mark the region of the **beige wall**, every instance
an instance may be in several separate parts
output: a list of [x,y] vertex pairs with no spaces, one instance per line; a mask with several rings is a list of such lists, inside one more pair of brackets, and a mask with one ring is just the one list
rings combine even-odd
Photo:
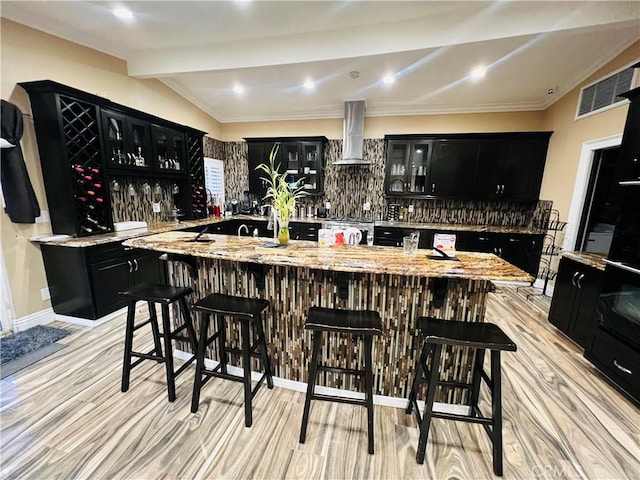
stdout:
[[[48,79],[108,98],[113,101],[183,124],[208,132],[211,137],[219,137],[220,123],[157,80],[136,80],[127,75],[125,62],[118,59],[1,18],[1,97],[15,104],[25,113],[30,112],[29,97],[17,82]],[[49,301],[42,301],[40,292],[47,284],[39,248],[27,240],[32,236],[51,233],[51,224],[13,224],[3,212],[0,216],[0,232],[2,251],[7,268],[16,316],[20,318],[51,306]],[[32,120],[25,116],[25,132],[21,143],[27,168],[42,210],[48,210]]]
[[[116,58],[2,19],[1,24],[1,95],[25,112],[30,112],[28,95],[15,83],[25,81],[51,79],[110,99],[143,111],[209,132],[209,136],[226,141],[236,141],[245,137],[323,135],[332,138],[342,138],[342,119],[313,120],[284,122],[261,122],[221,124],[156,80],[137,80],[127,76],[125,63]],[[390,134],[553,130],[542,189],[541,198],[552,200],[564,219],[567,215],[581,147],[584,142],[622,132],[627,109],[625,105],[574,123],[575,108],[579,92],[576,88],[546,111],[509,113],[388,117],[367,117],[365,121],[365,138],[378,138]],[[17,318],[41,311],[51,305],[41,299],[39,291],[47,285],[39,248],[27,240],[31,236],[51,233],[50,224],[19,225],[11,223],[5,213],[0,218],[0,230],[2,250],[8,271]],[[32,120],[25,118],[25,133],[22,143],[26,162],[41,208],[47,208]],[[591,77],[595,79],[639,58],[640,43],[637,43]]]
[[582,147],[583,143],[622,133],[626,119],[628,103],[576,121],[575,116],[580,90],[583,86],[598,80],[619,69],[640,59],[640,42],[636,42],[613,60],[593,74],[587,80],[557,101],[544,112],[543,128],[554,132],[551,138],[549,148],[541,192],[541,198],[553,200],[555,208],[559,210],[561,219],[567,220]]
[[[517,131],[536,131],[544,129],[544,112],[531,112],[460,114],[384,117],[365,117],[365,138],[381,138],[388,134],[435,133],[490,132]],[[332,119],[268,122],[228,123],[221,126],[221,141],[239,141],[247,137],[294,136],[325,136],[330,139],[343,138],[343,119]]]

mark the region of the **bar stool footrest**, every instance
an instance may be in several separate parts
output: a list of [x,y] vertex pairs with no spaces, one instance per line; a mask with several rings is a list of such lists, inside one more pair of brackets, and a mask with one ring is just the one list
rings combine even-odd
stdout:
[[363,369],[355,370],[357,369],[350,369],[339,367],[334,367],[326,365],[319,365],[317,366],[317,370],[327,371],[337,373],[344,373],[353,375],[358,376],[362,376],[367,372]]
[[346,397],[335,396],[323,394],[314,394],[310,398],[313,400],[329,401],[334,402],[350,404],[363,406],[367,407],[367,403],[365,399],[357,399]]

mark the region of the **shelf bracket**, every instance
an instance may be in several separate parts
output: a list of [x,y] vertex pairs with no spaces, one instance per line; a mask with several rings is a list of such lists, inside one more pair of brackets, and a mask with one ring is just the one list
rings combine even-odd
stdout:
[[338,297],[343,300],[348,300],[349,294],[349,284],[350,274],[345,272],[335,272],[334,277],[334,281],[337,288]]
[[433,278],[431,281],[431,288],[433,296],[430,306],[434,308],[440,308],[444,306],[446,299],[449,286],[449,279],[445,278]]
[[161,254],[160,259],[165,261],[178,262],[183,263],[187,268],[190,278],[194,280],[198,279],[197,261],[195,257],[186,255],[176,254],[170,253],[166,253],[162,255]]
[[268,266],[260,264],[252,263],[247,263],[246,266],[248,273],[253,276],[255,283],[257,289],[261,291],[265,289],[265,280],[268,270]]

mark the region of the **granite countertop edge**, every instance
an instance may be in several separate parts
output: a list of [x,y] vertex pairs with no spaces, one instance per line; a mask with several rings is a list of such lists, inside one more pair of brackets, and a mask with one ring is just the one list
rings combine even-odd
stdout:
[[[43,240],[38,237],[31,237],[30,241],[40,244],[79,248],[87,247],[121,241],[148,235],[205,226],[232,220],[259,221],[268,221],[268,217],[253,215],[241,215],[230,217],[211,218],[191,220],[183,220],[179,222],[166,222],[150,223],[146,228],[134,229],[82,237],[71,237],[61,240]],[[377,227],[390,227],[408,229],[440,229],[444,231],[466,231],[504,233],[537,234],[544,233],[544,231],[527,227],[446,224],[430,223],[400,222],[377,221],[373,223]],[[312,217],[291,218],[291,222],[320,224],[327,219]]]
[[418,250],[415,255],[408,256],[400,249],[392,247],[349,245],[341,245],[337,247],[319,247],[316,241],[292,240],[286,248],[269,248],[272,239],[212,234],[202,236],[210,242],[186,242],[194,236],[193,232],[166,232],[164,233],[129,239],[124,242],[125,246],[145,249],[180,255],[268,265],[357,273],[367,273],[472,280],[479,280],[528,284],[533,280],[529,274],[492,254],[465,252],[456,252],[459,262],[428,259],[431,250]]
[[603,254],[587,252],[565,251],[561,253],[561,257],[575,261],[582,264],[596,269],[602,271],[606,270],[605,269],[607,257]]

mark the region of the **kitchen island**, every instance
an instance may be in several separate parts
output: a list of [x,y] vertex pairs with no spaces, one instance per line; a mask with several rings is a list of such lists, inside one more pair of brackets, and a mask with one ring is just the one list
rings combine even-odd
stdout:
[[[420,345],[420,337],[415,326],[419,315],[473,322],[483,322],[487,295],[493,287],[492,281],[529,283],[532,279],[528,274],[492,254],[457,252],[458,261],[429,259],[427,250],[419,250],[413,255],[404,254],[402,250],[388,247],[345,245],[328,248],[317,247],[316,242],[292,241],[285,247],[274,247],[270,239],[204,234],[208,242],[186,242],[195,237],[193,232],[169,232],[126,240],[124,246],[168,253],[172,261],[169,270],[170,284],[193,286],[195,300],[213,292],[268,299],[271,305],[266,315],[265,330],[276,377],[305,383],[311,347],[310,334],[303,329],[306,312],[312,306],[335,308],[377,310],[383,318],[384,335],[374,340],[374,394],[405,398]],[[442,374],[447,380],[469,382],[473,358],[465,348],[450,347],[442,364]],[[361,359],[348,336],[329,336],[322,348],[337,349],[341,368],[358,368]],[[319,384],[347,390],[360,390],[357,379],[324,371]],[[457,403],[466,402],[466,390],[455,387],[439,392],[436,400]],[[212,345],[207,357],[217,359],[216,346]],[[231,357],[232,364],[240,366],[240,359]]]

